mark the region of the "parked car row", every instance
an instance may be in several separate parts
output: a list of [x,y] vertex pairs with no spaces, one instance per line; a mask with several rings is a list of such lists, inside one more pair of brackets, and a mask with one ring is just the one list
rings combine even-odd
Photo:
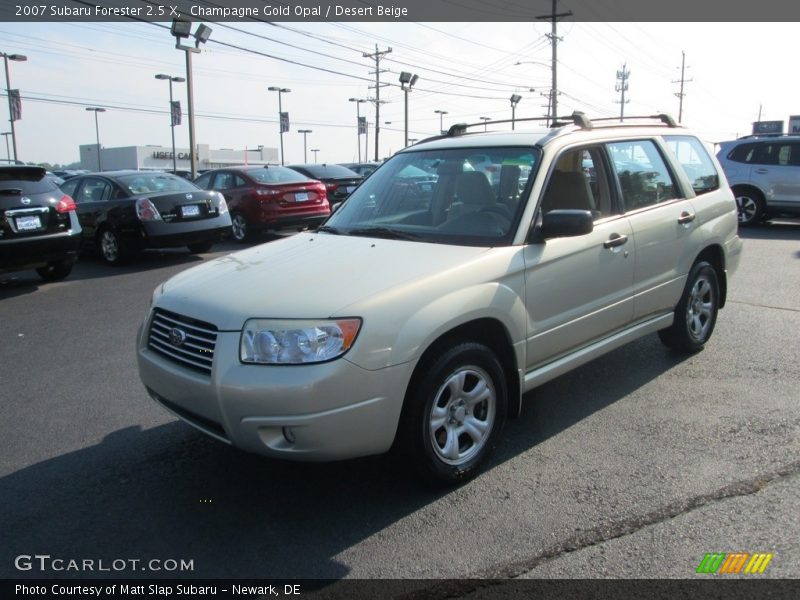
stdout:
[[68,275],[81,249],[96,249],[103,260],[112,265],[123,263],[147,248],[169,248],[186,246],[193,253],[207,253],[215,243],[229,236],[239,242],[250,241],[261,231],[316,227],[330,216],[332,204],[342,202],[363,179],[358,174],[338,165],[297,165],[291,168],[279,166],[232,167],[207,171],[192,182],[179,175],[158,171],[121,170],[96,173],[64,172],[65,180],[40,167],[24,166],[0,167],[0,272],[35,268],[45,280],[57,280]]

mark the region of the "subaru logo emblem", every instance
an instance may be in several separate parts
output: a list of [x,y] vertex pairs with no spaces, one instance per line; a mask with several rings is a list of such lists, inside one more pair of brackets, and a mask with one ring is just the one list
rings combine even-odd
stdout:
[[175,327],[170,330],[169,335],[169,339],[170,343],[174,346],[179,347],[186,341],[187,337],[186,333],[182,329]]
[[187,200],[191,200],[192,198],[193,197],[191,193],[187,193],[186,196],[185,196]]
[[29,205],[31,203],[31,199],[27,197],[22,197],[21,199],[21,203],[25,205]]

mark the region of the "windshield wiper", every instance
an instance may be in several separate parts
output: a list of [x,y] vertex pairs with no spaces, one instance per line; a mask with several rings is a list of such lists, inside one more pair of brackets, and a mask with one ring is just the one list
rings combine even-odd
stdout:
[[315,230],[318,232],[322,232],[329,233],[335,235],[341,235],[344,233],[340,229],[330,226],[326,225],[322,225]]
[[390,239],[410,240],[413,241],[423,239],[418,235],[386,227],[365,227],[351,230],[347,232],[350,235],[356,236],[375,237]]

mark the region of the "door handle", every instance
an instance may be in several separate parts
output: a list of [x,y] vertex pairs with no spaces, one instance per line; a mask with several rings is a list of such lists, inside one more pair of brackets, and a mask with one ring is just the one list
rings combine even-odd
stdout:
[[622,235],[614,233],[610,235],[608,240],[603,243],[603,246],[608,249],[621,246],[627,243],[628,239],[626,235]]
[[695,220],[696,214],[685,211],[683,211],[678,219],[678,223],[684,225],[690,223]]
[[764,174],[768,173],[768,169],[764,168],[758,168],[754,169],[754,172],[758,174]]

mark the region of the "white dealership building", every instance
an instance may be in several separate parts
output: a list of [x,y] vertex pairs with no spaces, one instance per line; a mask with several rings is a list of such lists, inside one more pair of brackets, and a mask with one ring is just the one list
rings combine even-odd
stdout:
[[[132,146],[111,148],[101,147],[100,160],[104,171],[127,169],[142,170],[164,170],[171,171],[173,167],[173,148],[154,145]],[[229,149],[214,150],[205,144],[197,144],[197,171],[237,165],[250,165],[279,164],[278,149],[261,146],[239,150]],[[98,171],[97,144],[86,144],[79,147],[81,168],[93,171]],[[175,163],[178,170],[191,171],[189,148],[175,148]]]

